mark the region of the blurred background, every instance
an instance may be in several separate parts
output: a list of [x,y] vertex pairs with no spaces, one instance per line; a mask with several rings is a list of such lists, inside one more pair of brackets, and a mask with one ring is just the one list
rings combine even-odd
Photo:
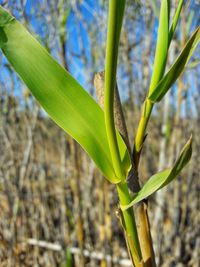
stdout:
[[[87,155],[75,141],[56,126],[35,101],[25,86],[19,79],[1,52],[0,55],[0,267],[15,267],[30,266],[97,267],[131,266],[129,262],[122,231],[116,216],[117,198],[114,186],[110,184],[103,178]],[[200,164],[200,85],[199,46],[186,70],[160,104],[156,105],[150,123],[140,166],[141,185],[154,173],[172,165],[181,148],[192,133],[194,138],[192,160],[175,182],[149,198],[149,214],[157,265],[164,267],[200,267],[200,249],[200,186],[199,182]],[[95,73],[104,70],[106,31],[108,0],[15,0],[0,0],[0,4],[14,14],[21,22],[72,75],[96,98],[93,82]],[[123,30],[121,36],[118,73],[117,78],[131,142],[133,142],[139,119],[141,105],[145,98],[150,80],[157,32],[160,1],[127,0]],[[169,52],[168,67],[172,64],[186,41],[200,21],[200,0],[185,1],[177,30]],[[173,15],[178,1],[174,0],[171,3],[171,15]]]

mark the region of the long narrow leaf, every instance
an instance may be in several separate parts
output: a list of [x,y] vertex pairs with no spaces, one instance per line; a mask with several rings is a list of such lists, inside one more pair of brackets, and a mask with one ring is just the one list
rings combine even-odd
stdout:
[[179,0],[179,3],[174,16],[172,22],[172,24],[170,28],[169,35],[168,46],[170,46],[171,41],[173,37],[174,33],[175,32],[178,21],[180,14],[183,4],[183,0]]
[[[0,45],[4,54],[7,58],[13,67],[41,105],[55,122],[69,134],[78,141],[94,161],[98,167],[109,181],[116,184],[121,181],[115,174],[112,163],[105,129],[104,114],[102,110],[99,106],[93,99],[69,73],[65,71],[29,33],[25,29],[18,21],[0,6]],[[118,132],[117,137],[122,163],[126,173],[130,167],[130,158],[126,147]]]
[[164,96],[177,79],[183,71],[186,65],[194,51],[200,40],[200,27],[198,27],[192,35],[190,39],[189,39],[181,53],[178,57],[174,64],[167,73],[161,80],[156,87],[148,97],[148,99],[152,101],[153,102],[159,102]]
[[167,169],[152,176],[146,183],[139,192],[135,195],[133,199],[129,204],[125,206],[121,206],[121,210],[125,210],[131,207],[135,204],[148,197],[171,182],[174,178],[175,179],[184,167],[189,161],[191,157],[192,153],[192,138],[190,138],[188,142],[185,145],[179,157],[172,168],[171,169]]
[[167,0],[162,0],[161,3],[160,13],[159,24],[157,40],[156,50],[155,54],[153,71],[149,90],[149,94],[151,94],[158,83],[162,77],[165,70],[166,63],[168,50],[168,44],[169,24],[169,1]]

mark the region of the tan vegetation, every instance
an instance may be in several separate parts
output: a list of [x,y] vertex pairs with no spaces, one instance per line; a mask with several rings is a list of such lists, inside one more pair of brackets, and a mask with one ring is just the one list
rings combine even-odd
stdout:
[[[60,129],[48,118],[23,87],[17,88],[19,83],[9,66],[5,62],[4,67],[10,74],[10,81],[0,78],[0,267],[42,266],[91,267],[99,266],[104,267],[131,266],[128,256],[122,230],[118,221],[118,201],[114,186],[108,183],[101,175],[87,155],[77,143]],[[199,209],[200,137],[200,101],[198,67],[191,70],[192,78],[187,73],[177,82],[176,93],[169,93],[162,104],[158,106],[151,119],[139,169],[141,186],[154,173],[171,165],[186,139],[193,133],[193,153],[192,160],[176,181],[150,198],[145,207],[149,214],[157,266],[164,267],[199,267],[200,257],[199,253],[200,241],[199,233],[200,217]],[[127,1],[128,7],[126,11],[127,17],[122,34],[120,66],[124,63],[124,70],[119,72],[118,77],[121,82],[125,76],[127,81],[119,83],[119,90],[123,100],[123,107],[131,142],[139,122],[140,106],[144,99],[149,81],[150,72],[148,67],[151,48],[154,44],[151,33],[155,16],[150,1],[137,1],[133,5],[132,1]],[[99,17],[90,30],[90,24],[81,12],[80,5],[87,5],[87,1],[68,4],[68,1],[59,1],[58,9],[54,9],[56,2],[52,0],[48,10],[40,3],[39,12],[32,7],[41,22],[45,12],[51,35],[55,34],[55,40],[50,34],[42,40],[50,51],[56,50],[56,55],[65,67],[69,69],[75,56],[86,65],[84,74],[93,93],[93,78],[95,73],[102,70],[101,58],[104,52],[104,45],[96,39],[101,25],[102,33],[106,26]],[[66,6],[71,8],[76,15],[79,23],[83,23],[90,40],[92,59],[92,68],[88,60],[83,46],[80,55],[65,50],[67,41],[63,36],[58,23],[61,19]],[[169,64],[173,61],[189,32],[186,17],[191,11],[195,12],[194,7],[185,4],[179,32],[182,39],[175,38]],[[138,40],[130,38],[128,27],[132,24],[137,25],[139,19],[134,9],[140,14],[145,13],[145,34]],[[24,14],[20,15],[26,26],[30,26],[32,20]],[[102,15],[105,15],[107,1],[100,1]],[[13,10],[21,9],[15,1],[11,4]],[[137,57],[137,52],[142,49],[142,58]],[[69,250],[73,258],[73,262],[70,266]],[[136,58],[134,66],[131,52]],[[96,11],[89,7],[94,12],[91,16],[95,17]],[[85,40],[78,40],[83,45]],[[129,97],[122,97],[126,93]]]

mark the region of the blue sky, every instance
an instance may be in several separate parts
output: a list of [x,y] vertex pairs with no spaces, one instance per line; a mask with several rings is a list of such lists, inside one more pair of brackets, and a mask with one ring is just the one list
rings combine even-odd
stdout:
[[[67,43],[68,57],[70,53],[79,54],[81,53],[81,49],[79,41],[80,37],[83,43],[85,55],[87,59],[87,66],[84,65],[84,62],[75,56],[71,56],[73,60],[69,60],[69,67],[70,71],[75,77],[86,89],[90,90],[92,86],[85,78],[85,74],[84,70],[87,68],[97,67],[92,65],[91,56],[91,45],[88,36],[87,32],[84,26],[77,19],[76,14],[72,11],[69,15],[66,26],[68,35]],[[31,27],[31,31],[35,33],[40,36],[41,40],[44,38],[45,40],[45,35],[48,30],[48,26],[45,19],[39,20],[36,17],[36,13],[31,13],[32,6],[37,9],[38,3],[43,2],[38,0],[26,0],[25,3],[25,12],[30,19]],[[95,14],[100,15],[100,7],[96,3],[96,1],[89,0],[85,0],[79,8],[83,17],[91,27],[96,18],[92,16]],[[146,17],[142,16],[137,20],[135,25],[130,25],[130,30],[133,31],[133,35],[136,41],[142,37],[145,25],[144,21],[143,21]],[[157,33],[158,21],[159,20],[155,19],[153,29],[153,38],[155,43]],[[58,60],[59,60],[57,52],[58,52],[58,48],[55,43],[54,49],[52,49],[52,55]],[[135,78],[139,80],[142,78],[141,73],[137,68],[133,68],[137,70],[134,74]],[[21,95],[20,84],[16,82],[16,87],[15,94]],[[151,57],[149,61],[149,65],[150,67],[153,63],[154,47],[152,47],[151,53]],[[17,18],[21,20],[18,9],[13,9],[13,13]],[[191,31],[194,30],[198,16],[194,16]],[[4,70],[2,74],[1,70],[0,78],[3,74],[3,76],[9,78],[9,73]],[[142,51],[137,50],[133,56],[142,56]],[[100,65],[100,70],[104,68],[104,58],[102,58]],[[123,96],[123,99],[127,97],[127,91],[122,91],[121,95]],[[197,10],[197,6],[194,1],[191,1],[191,5]],[[11,1],[8,1],[8,7],[12,7]],[[14,4],[18,4],[21,1],[17,0]],[[191,93],[195,88],[194,86],[190,90]],[[125,77],[124,80],[121,87],[123,88],[123,83],[125,81]],[[0,0],[1,5],[4,1]],[[99,29],[100,33],[103,29]],[[190,76],[188,79],[191,80]],[[17,78],[14,79],[17,81]],[[5,57],[3,60],[5,61]],[[119,69],[122,70],[123,68]]]

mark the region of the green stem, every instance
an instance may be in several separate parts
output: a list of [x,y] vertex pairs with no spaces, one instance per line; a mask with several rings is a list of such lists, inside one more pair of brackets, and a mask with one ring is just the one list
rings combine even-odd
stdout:
[[116,79],[117,61],[119,41],[122,22],[125,3],[124,0],[115,1],[117,0],[109,0],[109,10],[108,27],[107,40],[106,55],[105,78],[105,99],[104,103],[105,119],[106,130],[107,134],[110,151],[113,164],[116,176],[122,180],[126,180],[125,174],[122,168],[121,160],[117,140],[116,132],[114,122],[114,112],[113,108],[114,102],[114,94],[116,83]]
[[153,107],[153,103],[147,99],[146,99],[143,105],[142,109],[142,113],[139,124],[136,136],[135,138],[134,153],[133,157],[135,162],[136,168],[138,167],[139,162],[140,154],[143,144],[145,136],[146,130],[151,114]]
[[[134,213],[132,208],[129,209],[124,211],[122,211],[123,218],[123,225],[129,249],[134,262],[136,266],[142,266],[142,257],[139,240],[135,220]],[[131,197],[129,193],[128,186],[126,182],[122,182],[118,184],[117,185],[117,189],[119,197],[120,203],[121,205],[125,205],[131,202]],[[139,265],[136,264],[138,263]]]
[[[108,31],[107,36],[106,57],[105,76],[105,88],[104,101],[105,121],[106,129],[110,151],[114,169],[117,177],[121,179],[121,182],[117,186],[118,193],[121,205],[125,205],[130,203],[131,199],[128,189],[127,183],[125,181],[126,177],[125,173],[123,169],[118,145],[117,140],[116,131],[114,121],[114,96],[116,85],[116,78],[117,62],[119,42],[124,10],[125,4],[125,0],[110,0],[109,3]],[[122,224],[124,228],[128,247],[133,261],[136,267],[140,267],[143,266],[141,262],[142,258],[138,236],[137,231],[134,214],[132,208],[122,212]]]
[[[141,149],[144,141],[145,133],[153,107],[153,103],[149,100],[148,101],[148,96],[152,93],[155,87],[161,79],[164,73],[166,65],[167,60],[168,48],[169,23],[170,7],[169,9],[170,4],[170,0],[162,0],[161,3],[159,22],[158,34],[157,39],[156,50],[154,60],[154,64],[153,71],[149,88],[147,98],[144,103],[141,118],[139,124],[138,129],[135,140],[134,151],[134,160],[137,168],[138,167]],[[171,36],[172,35],[176,25],[172,28]],[[175,23],[176,24],[176,20]]]

